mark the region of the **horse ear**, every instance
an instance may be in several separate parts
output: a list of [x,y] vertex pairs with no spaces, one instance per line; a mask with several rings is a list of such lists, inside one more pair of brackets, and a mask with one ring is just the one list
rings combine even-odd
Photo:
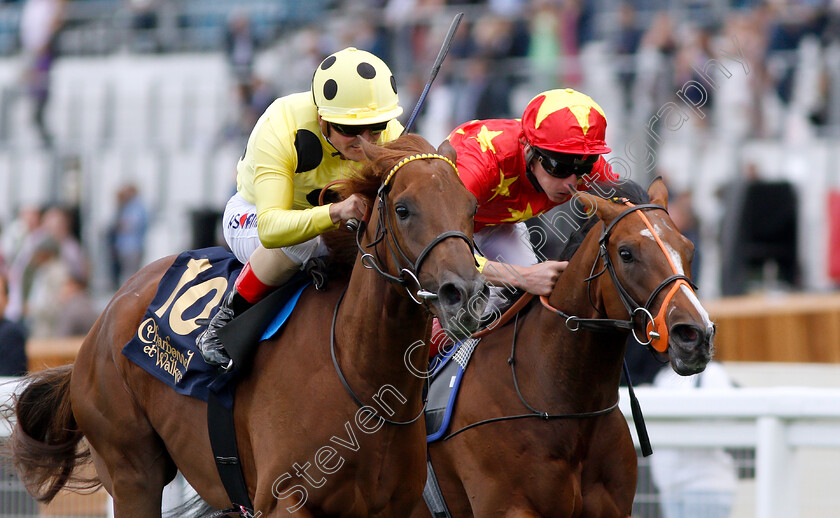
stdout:
[[590,217],[595,213],[607,225],[626,208],[622,205],[614,203],[606,199],[579,191],[575,193],[574,198],[584,205],[585,216]]
[[668,190],[661,176],[659,176],[653,180],[648,189],[648,194],[652,204],[656,204],[666,208],[667,210],[668,196]]
[[368,160],[373,161],[380,157],[385,150],[383,147],[369,142],[361,137],[357,137],[361,145],[363,151]]
[[454,163],[457,163],[457,153],[454,147],[450,144],[448,140],[444,140],[437,149],[437,153],[444,156],[450,160]]

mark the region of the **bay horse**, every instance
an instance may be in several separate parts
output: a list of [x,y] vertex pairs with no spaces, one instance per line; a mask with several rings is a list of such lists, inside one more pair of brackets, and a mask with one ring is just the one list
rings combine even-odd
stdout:
[[[363,258],[355,262],[348,283],[332,283],[323,293],[307,288],[280,336],[259,345],[252,366],[236,388],[234,411],[238,446],[247,487],[257,516],[271,516],[398,517],[407,515],[424,485],[426,444],[422,415],[424,382],[404,366],[405,349],[426,336],[429,309],[456,331],[461,326],[474,330],[479,323],[464,309],[468,301],[486,289],[475,264],[471,241],[476,200],[460,182],[452,160],[442,156],[423,138],[408,134],[382,148],[362,142],[368,161],[362,172],[343,188],[348,192],[358,192],[371,199],[370,223],[358,233]],[[231,507],[214,463],[206,425],[207,403],[177,393],[122,356],[121,349],[134,335],[163,275],[173,261],[170,256],[145,267],[120,288],[86,338],[73,365],[29,375],[15,405],[17,422],[10,440],[12,454],[27,488],[40,500],[49,501],[71,478],[79,462],[91,458],[102,485],[113,497],[116,518],[161,517],[161,491],[179,470],[205,501],[217,509]],[[90,450],[79,452],[83,437]]]
[[[465,372],[447,436],[429,445],[429,456],[452,517],[629,517],[636,488],[636,453],[626,421],[616,403],[627,335],[633,331],[643,344],[660,335],[651,345],[668,354],[672,368],[682,376],[702,371],[712,357],[714,326],[697,298],[687,277],[693,256],[693,244],[681,234],[667,213],[667,191],[662,180],[655,180],[647,191],[628,181],[614,187],[628,202],[619,203],[579,192],[575,197],[597,215],[550,296],[541,304],[535,300],[508,325],[495,330],[480,341]],[[430,516],[425,503],[421,499],[412,516]]]

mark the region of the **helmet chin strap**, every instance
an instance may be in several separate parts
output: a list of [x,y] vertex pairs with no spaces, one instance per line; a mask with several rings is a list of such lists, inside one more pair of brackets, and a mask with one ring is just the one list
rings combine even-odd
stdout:
[[[318,121],[319,119],[319,128],[321,131],[322,135],[328,144],[333,147],[336,151],[331,153],[332,157],[338,156],[345,161],[348,158],[342,154],[335,145],[330,139],[328,135],[330,126],[329,122],[321,119],[319,115]],[[328,129],[326,134],[324,132],[322,123],[326,125]]]
[[538,193],[543,193],[544,191],[532,171],[531,164],[534,156],[534,152],[529,144],[526,143],[525,158],[526,165],[525,170],[526,177],[534,188]]

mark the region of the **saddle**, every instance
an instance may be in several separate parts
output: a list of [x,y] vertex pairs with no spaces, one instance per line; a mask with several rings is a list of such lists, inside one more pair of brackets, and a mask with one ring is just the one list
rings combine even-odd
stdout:
[[289,282],[243,313],[222,330],[221,337],[227,349],[236,362],[238,369],[231,373],[219,374],[218,369],[205,363],[195,344],[195,337],[204,329],[200,324],[216,310],[224,294],[231,289],[242,265],[231,253],[220,247],[186,251],[178,256],[161,280],[156,293],[135,335],[122,349],[123,355],[180,394],[198,398],[206,402],[210,392],[215,392],[226,407],[232,406],[232,392],[229,387],[238,374],[246,371],[259,341],[270,338],[278,332],[289,317],[304,289],[311,283],[310,278],[314,278],[321,286],[326,279],[322,266],[310,266],[307,272],[299,272]]
[[453,408],[460,386],[461,380],[476,347],[481,339],[470,338],[456,345],[449,353],[440,355],[432,361],[437,363],[430,377],[427,407],[425,413],[427,442],[434,442],[441,438],[447,431]]

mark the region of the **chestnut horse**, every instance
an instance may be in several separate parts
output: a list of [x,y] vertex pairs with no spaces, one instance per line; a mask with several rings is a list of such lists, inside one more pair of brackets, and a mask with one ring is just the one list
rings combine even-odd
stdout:
[[[702,371],[711,358],[714,328],[687,278],[693,256],[693,244],[679,233],[667,212],[667,192],[661,180],[655,180],[648,192],[629,182],[610,188],[626,190],[622,195],[638,206],[581,193],[577,197],[598,217],[544,304],[535,301],[511,323],[482,338],[464,375],[447,437],[430,445],[430,458],[452,517],[629,517],[636,488],[636,454],[626,420],[616,405],[627,334],[632,330],[643,344],[660,333],[653,346],[668,353],[672,367],[683,376]],[[430,516],[421,499],[412,516]],[[656,314],[654,330],[648,327]]]
[[[406,517],[424,487],[426,451],[422,395],[424,381],[407,370],[403,358],[408,347],[425,336],[429,309],[456,331],[462,326],[475,331],[478,323],[464,309],[469,299],[486,290],[472,254],[471,238],[476,201],[459,180],[452,162],[419,137],[409,134],[383,147],[363,144],[369,163],[346,189],[367,196],[375,207],[358,237],[365,255],[355,263],[349,281],[321,292],[306,290],[280,336],[259,345],[251,368],[237,387],[234,410],[237,440],[247,487],[258,516],[283,516]],[[164,273],[174,260],[166,257],[144,268],[119,290],[85,340],[73,366],[31,375],[15,406],[18,423],[11,438],[12,452],[26,486],[40,499],[49,500],[67,481],[78,462],[79,441],[85,437],[91,457],[102,485],[113,496],[116,518],[148,518],[161,516],[161,491],[179,469],[200,496],[216,509],[231,507],[215,466],[206,426],[207,406],[202,400],[180,395],[125,358],[120,350],[134,335]]]

